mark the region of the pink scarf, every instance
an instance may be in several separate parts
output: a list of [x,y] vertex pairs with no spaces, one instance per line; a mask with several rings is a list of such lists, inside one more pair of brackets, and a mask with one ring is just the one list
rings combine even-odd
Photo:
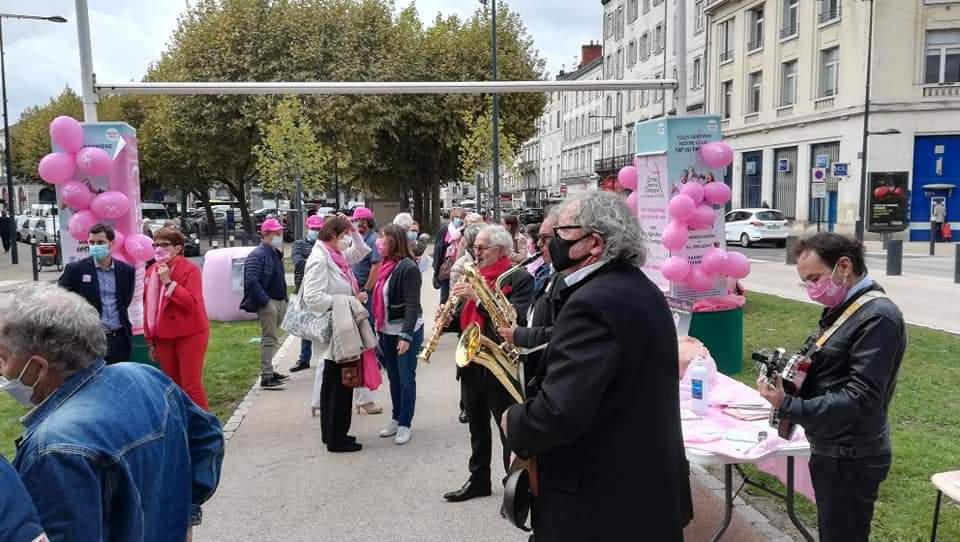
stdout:
[[377,331],[381,330],[387,322],[386,308],[383,293],[384,288],[393,271],[398,264],[400,260],[392,259],[382,261],[373,292],[372,308]]
[[352,290],[355,295],[359,293],[359,286],[356,278],[351,268],[342,252],[328,243],[324,242],[323,245],[333,261],[338,267],[345,278],[347,279],[351,286]]
[[[365,387],[375,391],[379,386],[381,381],[379,370],[379,363],[376,356],[376,349],[373,348],[363,351],[361,361],[363,365],[364,381]],[[321,244],[327,251],[333,261],[350,284],[354,295],[359,294],[360,290],[358,282],[351,268],[342,252],[325,242]]]
[[[145,313],[148,336],[155,337],[158,331],[157,327],[160,320],[160,315],[165,305],[166,298],[165,293],[166,288],[161,284],[159,276],[153,267],[154,271],[148,278],[146,286],[145,299]],[[174,268],[172,265],[170,268],[172,274]]]

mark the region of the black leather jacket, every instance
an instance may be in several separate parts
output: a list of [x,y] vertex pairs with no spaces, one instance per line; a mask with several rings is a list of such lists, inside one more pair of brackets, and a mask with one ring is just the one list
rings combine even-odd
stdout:
[[[814,454],[835,457],[867,457],[891,453],[890,432],[887,417],[888,409],[895,390],[896,380],[907,343],[907,331],[900,309],[890,299],[882,298],[871,301],[854,314],[812,357],[812,365],[799,397],[787,396],[780,408],[780,417],[803,426]],[[851,303],[868,291],[884,291],[875,283],[836,308],[825,312],[819,326],[822,331],[829,328]]]

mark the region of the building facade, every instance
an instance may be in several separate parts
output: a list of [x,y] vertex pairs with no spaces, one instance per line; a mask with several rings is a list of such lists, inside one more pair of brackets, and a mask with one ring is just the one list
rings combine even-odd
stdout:
[[[599,116],[604,93],[591,91],[561,93],[562,144],[561,152],[560,197],[596,188],[594,158],[599,157],[601,128]],[[586,80],[601,80],[603,76],[603,66],[602,49],[600,45],[591,44],[583,46],[582,60],[577,70],[569,73],[562,73],[558,79],[575,81]]]
[[885,175],[902,175],[908,183],[910,239],[928,240],[931,203],[941,197],[948,205],[948,220],[960,218],[960,200],[954,190],[960,178],[960,0],[906,0],[890,2],[847,0],[711,0],[706,7],[709,35],[707,111],[721,115],[725,139],[735,148],[735,159],[729,171],[735,206],[758,207],[765,203],[784,212],[798,229],[826,229],[851,234],[861,213],[861,157],[864,144],[870,9],[874,9],[869,132],[866,165],[867,179]]

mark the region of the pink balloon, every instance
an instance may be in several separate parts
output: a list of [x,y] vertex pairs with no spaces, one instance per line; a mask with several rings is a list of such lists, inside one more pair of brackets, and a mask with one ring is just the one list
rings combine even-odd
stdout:
[[730,201],[732,195],[730,187],[726,184],[722,182],[712,182],[704,185],[704,197],[707,202],[714,205],[724,205]]
[[107,191],[96,196],[90,206],[91,211],[98,217],[102,219],[116,219],[124,215],[129,211],[130,205],[130,201],[123,193],[116,191]]
[[115,244],[115,248],[112,250],[111,255],[113,258],[122,262],[130,265],[134,265],[135,263],[134,259],[129,256],[122,247]]
[[38,166],[38,172],[40,177],[47,182],[54,184],[59,184],[68,181],[73,177],[76,168],[73,155],[65,153],[50,153],[43,157]]
[[725,269],[725,274],[732,278],[738,279],[742,279],[749,275],[751,267],[749,260],[744,254],[736,252],[731,252],[727,254]]
[[669,213],[672,220],[686,223],[693,215],[697,206],[693,199],[684,194],[678,194],[671,199],[669,203]]
[[66,153],[74,154],[78,152],[82,149],[84,140],[84,132],[80,123],[71,117],[67,116],[57,116],[51,123],[49,127],[49,132],[53,143],[58,146]]
[[704,291],[708,290],[714,286],[714,278],[703,271],[702,266],[692,266],[689,274],[686,280],[686,284],[691,288],[698,291]]
[[135,234],[126,239],[124,246],[127,253],[134,259],[138,261],[146,261],[152,258],[154,254],[153,244],[153,240],[142,234]]
[[695,210],[688,223],[692,229],[705,229],[712,228],[717,217],[715,210],[709,204],[700,204]]
[[79,151],[76,156],[76,166],[91,176],[103,176],[109,174],[112,168],[113,161],[110,156],[105,150],[95,147],[86,147]]
[[666,260],[661,269],[664,278],[672,282],[683,282],[687,277],[691,269],[691,266],[686,257],[672,256]]
[[96,216],[89,210],[80,210],[71,217],[68,222],[68,228],[69,232],[73,238],[79,241],[83,241],[87,240],[90,228],[99,222]]
[[704,272],[710,275],[714,275],[723,274],[726,264],[726,252],[718,248],[710,248],[705,253],[702,259],[702,268]]
[[704,196],[704,188],[699,182],[693,181],[689,181],[685,184],[681,185],[679,192],[681,194],[690,197],[696,205],[698,205],[703,202]]
[[618,181],[622,187],[636,192],[638,181],[638,176],[636,168],[633,165],[622,168],[618,173]]
[[82,183],[77,181],[68,181],[61,186],[60,193],[61,200],[72,210],[77,211],[87,209],[90,205],[94,198],[94,195],[88,187]]
[[721,142],[713,142],[703,145],[700,149],[700,154],[701,158],[706,165],[712,169],[721,169],[725,168],[731,164],[734,157],[734,153],[731,147],[727,143]]
[[662,243],[664,247],[671,251],[675,251],[683,249],[686,245],[689,239],[689,233],[686,225],[676,221],[671,221],[663,232]]
[[126,236],[119,231],[115,230],[114,235],[115,235],[113,243],[114,250],[123,250],[125,240]]
[[629,209],[635,214],[637,213],[638,209],[637,195],[635,191],[626,198],[626,203]]

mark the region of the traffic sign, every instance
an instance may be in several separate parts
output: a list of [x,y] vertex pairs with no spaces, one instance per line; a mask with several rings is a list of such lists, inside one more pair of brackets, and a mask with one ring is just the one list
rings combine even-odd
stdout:
[[827,192],[826,182],[813,181],[811,185],[811,197],[814,199],[825,199]]
[[561,197],[563,197],[567,195],[567,193],[568,189],[566,184],[561,184],[560,187],[560,193]]
[[847,177],[848,173],[849,163],[832,163],[832,176],[837,177]]

